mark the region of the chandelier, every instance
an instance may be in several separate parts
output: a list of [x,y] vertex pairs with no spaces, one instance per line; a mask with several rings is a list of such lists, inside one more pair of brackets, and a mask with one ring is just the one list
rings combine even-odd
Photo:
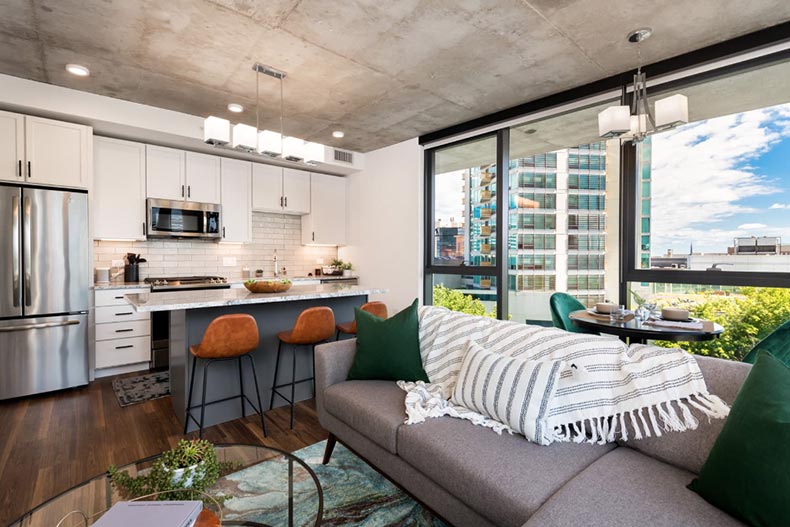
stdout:
[[[640,142],[653,133],[670,129],[674,127],[688,122],[688,100],[686,96],[677,94],[655,101],[654,112],[650,107],[647,95],[647,83],[646,74],[642,71],[640,43],[650,37],[653,29],[647,28],[640,28],[630,33],[627,37],[628,42],[636,44],[638,69],[633,78],[633,95],[630,106],[626,105],[611,106],[600,112],[598,116],[599,134],[602,138],[613,138],[618,137],[636,142]],[[625,88],[622,103],[625,98]]]
[[[219,147],[228,147],[250,153],[256,153],[269,158],[280,158],[288,161],[307,164],[312,166],[325,161],[327,147],[322,144],[307,141],[294,137],[285,136],[283,127],[284,119],[284,107],[283,84],[286,73],[272,67],[256,62],[252,67],[256,76],[256,127],[241,123],[236,124],[231,127],[230,121],[216,116],[209,116],[204,121],[204,142]],[[259,130],[260,82],[260,75],[265,75],[279,80],[280,86],[280,113],[279,132],[268,130]]]

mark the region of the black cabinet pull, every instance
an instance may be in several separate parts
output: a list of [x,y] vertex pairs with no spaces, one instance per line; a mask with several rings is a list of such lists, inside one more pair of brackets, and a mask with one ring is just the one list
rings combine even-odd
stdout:
[[32,166],[31,161],[29,161],[27,162],[28,174],[28,178],[31,179],[32,179]]
[[312,235],[312,241],[315,241],[315,234],[313,230]]
[[288,204],[287,203],[287,196],[283,199],[285,199],[285,206],[287,209]]
[[283,207],[284,205],[284,200],[282,195],[280,198],[280,206]]
[[133,345],[124,345],[122,346],[116,346],[115,348],[116,350],[132,348],[135,346]]
[[182,199],[185,195],[185,187],[183,184],[181,187],[181,193]]
[[222,237],[225,238],[226,236],[226,229],[223,225],[222,232]]
[[187,188],[187,196],[188,198],[191,197],[191,185],[188,185]]
[[135,331],[131,328],[127,328],[129,329],[123,329],[115,330],[116,333],[122,333]]
[[122,312],[120,313],[116,313],[116,316],[122,316],[131,315],[134,313],[132,312]]
[[23,177],[22,170],[22,160],[19,160],[18,163],[18,177],[21,178]]
[[115,296],[114,299],[123,299],[123,296]]

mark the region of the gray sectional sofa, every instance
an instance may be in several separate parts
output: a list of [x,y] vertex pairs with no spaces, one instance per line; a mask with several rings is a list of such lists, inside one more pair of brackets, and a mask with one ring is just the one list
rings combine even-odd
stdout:
[[[519,435],[498,435],[489,429],[474,426],[470,422],[448,417],[432,419],[418,425],[405,425],[404,392],[391,381],[346,381],[355,353],[355,340],[345,340],[316,347],[316,394],[320,423],[334,436],[453,525],[519,527],[580,526],[732,526],[744,524],[711,505],[685,487],[702,466],[725,421],[701,419],[697,430],[680,433],[667,432],[661,437],[608,445],[571,444],[535,445]],[[698,362],[710,391],[731,404],[749,371],[751,365],[698,356]]]

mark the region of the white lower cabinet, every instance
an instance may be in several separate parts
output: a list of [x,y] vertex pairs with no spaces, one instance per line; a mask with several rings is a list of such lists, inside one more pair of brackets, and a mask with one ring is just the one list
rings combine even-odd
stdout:
[[148,293],[149,289],[145,288],[133,289],[105,289],[95,291],[95,367],[97,377],[103,376],[100,370],[138,364],[146,369],[151,358],[151,322],[149,313],[137,313],[123,298],[126,294]]

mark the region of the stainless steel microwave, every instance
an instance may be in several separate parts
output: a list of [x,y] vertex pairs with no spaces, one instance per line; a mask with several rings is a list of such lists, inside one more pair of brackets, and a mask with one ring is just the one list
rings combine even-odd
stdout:
[[222,231],[221,216],[221,205],[217,204],[190,202],[149,198],[147,202],[147,216],[148,228],[147,237],[152,238],[189,238],[220,239]]

